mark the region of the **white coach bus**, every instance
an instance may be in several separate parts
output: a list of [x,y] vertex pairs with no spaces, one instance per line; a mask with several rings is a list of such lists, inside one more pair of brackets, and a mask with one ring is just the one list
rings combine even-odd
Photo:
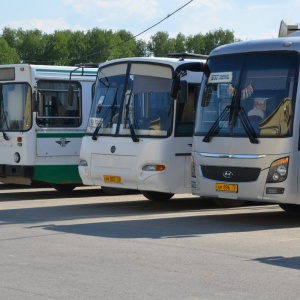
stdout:
[[33,65],[21,64],[13,65],[0,65],[0,182],[7,183],[30,185],[36,182],[48,184],[58,190],[71,190],[78,185],[82,185],[78,170],[79,154],[82,137],[86,129],[87,119],[91,105],[93,88],[97,72],[97,68]]
[[[104,192],[110,193],[114,191],[139,190],[147,198],[151,200],[162,201],[170,199],[175,193],[191,193],[190,170],[190,158],[196,101],[203,73],[198,70],[201,62],[205,62],[206,56],[198,55],[182,54],[180,58],[171,57],[161,58],[149,57],[145,58],[126,58],[111,61],[101,64],[98,73],[95,94],[90,115],[86,134],[83,139],[81,146],[79,172],[84,184],[101,186]],[[180,86],[175,83],[174,87],[179,88],[179,92],[172,90],[172,99],[170,92],[172,82],[180,82]]]
[[204,76],[199,97],[195,125],[192,154],[192,194],[221,199],[231,199],[235,201],[243,201],[248,200],[271,203],[277,203],[286,211],[300,211],[300,139],[299,135],[300,121],[300,97],[299,86],[300,50],[300,40],[299,31],[288,36],[264,40],[241,42],[223,46],[217,48],[210,53],[207,63],[203,66]]

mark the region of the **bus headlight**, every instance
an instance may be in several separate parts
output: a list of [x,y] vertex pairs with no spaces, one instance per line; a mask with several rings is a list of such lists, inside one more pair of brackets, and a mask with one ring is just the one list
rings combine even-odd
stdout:
[[142,167],[143,172],[144,171],[163,171],[167,168],[166,167],[165,165],[155,164],[149,164]]
[[285,157],[285,158],[280,159],[273,162],[270,167],[267,179],[267,183],[281,182],[285,180],[287,177],[288,171],[289,157]]

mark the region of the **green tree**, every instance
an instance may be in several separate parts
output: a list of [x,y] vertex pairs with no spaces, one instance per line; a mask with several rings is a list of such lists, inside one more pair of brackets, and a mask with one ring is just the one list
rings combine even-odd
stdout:
[[9,64],[20,63],[21,61],[19,56],[17,53],[16,49],[10,47],[6,40],[2,37],[0,37],[0,64]]
[[116,37],[120,40],[119,44],[114,47],[116,51],[115,52],[116,58],[131,57],[135,56],[136,50],[137,45],[135,40],[130,32],[124,30],[120,30],[116,32],[115,33]]
[[178,33],[175,39],[175,52],[177,52],[181,53],[182,52],[186,52],[186,39],[185,35],[181,34],[183,33]]
[[170,38],[168,33],[159,31],[151,37],[149,43],[142,40],[136,40],[132,34],[125,30],[120,30],[114,33],[112,30],[104,30],[95,28],[86,32],[78,31],[73,32],[69,30],[56,31],[52,34],[45,34],[36,29],[24,31],[20,29],[15,30],[8,27],[4,27],[2,37],[6,42],[5,46],[2,40],[2,57],[6,56],[7,48],[10,51],[14,50],[11,61],[17,61],[15,54],[17,54],[22,62],[36,64],[63,65],[74,65],[80,63],[93,62],[98,63],[122,57],[159,56],[165,57],[168,53],[179,52],[192,52],[200,54],[209,54],[212,49],[221,45],[239,41],[234,36],[233,31],[220,29],[211,31],[204,35],[200,33],[195,35],[191,35],[187,37],[181,33],[177,34],[176,38]]
[[4,27],[3,30],[2,36],[6,41],[11,48],[16,48],[17,50],[18,43],[17,45],[18,38],[17,33],[18,31],[14,29],[12,29],[8,27]]
[[150,40],[148,44],[148,51],[157,57],[164,57],[169,53],[175,52],[175,39],[169,38],[169,34],[166,32],[157,32],[156,34],[150,37]]
[[234,36],[234,32],[229,30],[224,30],[220,28],[219,29],[211,31],[208,32],[205,36],[205,47],[204,52],[206,52],[202,54],[208,54],[215,48],[222,45],[231,43],[235,42]]
[[140,57],[149,56],[149,54],[147,48],[147,43],[143,40],[137,40],[136,45],[136,47],[134,55],[136,57]]
[[69,54],[69,64],[72,66],[79,63],[86,63],[85,58],[88,53],[87,52],[87,38],[84,32],[82,31],[77,31],[72,33],[68,42]]
[[84,60],[91,62],[100,63],[108,60],[116,56],[112,47],[121,41],[113,34],[112,30],[103,30],[98,28],[94,28],[94,29],[87,31],[86,35],[87,41],[87,54]]
[[45,46],[45,61],[52,65],[69,65],[71,60],[70,54],[70,50],[69,46],[71,43],[70,41],[73,34],[71,30],[66,30],[62,31],[55,31],[54,34],[48,36],[46,48]]
[[191,53],[202,54],[209,54],[204,51],[206,51],[205,46],[205,37],[201,34],[200,33],[193,36],[191,35],[186,38],[186,44],[185,42],[186,47],[186,51]]
[[19,30],[17,34],[18,34],[18,41],[17,50],[23,62],[27,63],[38,64],[45,64],[45,49],[47,42],[47,35],[44,35],[40,30],[34,29],[36,30],[29,30],[25,31]]

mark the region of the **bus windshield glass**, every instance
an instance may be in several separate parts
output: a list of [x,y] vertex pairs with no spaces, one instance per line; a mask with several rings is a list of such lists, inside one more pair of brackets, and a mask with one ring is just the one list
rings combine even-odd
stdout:
[[170,98],[169,93],[171,83],[172,73],[170,67],[164,67],[159,65],[155,66],[147,64],[130,64],[125,63],[101,68],[100,68],[96,85],[94,98],[88,124],[87,133],[95,135],[142,136],[157,136],[164,137],[170,134],[172,124],[173,106],[174,101]]
[[29,85],[25,83],[11,83],[7,84],[0,84],[0,131],[26,131],[30,129],[32,124],[31,103],[31,89]]
[[214,136],[246,136],[255,141],[255,137],[280,137],[292,135],[292,120],[296,86],[297,82],[298,58],[294,52],[283,52],[276,51],[266,53],[262,52],[219,56],[220,57],[211,57],[208,61],[208,67],[201,88],[196,116],[195,135],[204,135],[204,141],[207,142]]

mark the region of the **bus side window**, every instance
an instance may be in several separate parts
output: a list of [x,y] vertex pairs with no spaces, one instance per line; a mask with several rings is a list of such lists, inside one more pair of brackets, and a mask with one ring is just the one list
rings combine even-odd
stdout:
[[184,103],[177,103],[176,124],[175,131],[175,135],[178,136],[192,136],[194,127],[195,113],[196,94],[196,90],[197,90],[195,86],[189,86],[188,94],[188,98],[186,102]]
[[80,104],[81,98],[81,88],[79,83],[75,82],[71,83],[74,87],[73,92],[73,98],[70,103],[68,96],[68,91],[69,82],[51,81],[39,81],[38,84],[38,91],[40,94],[39,105],[39,109],[37,117],[37,123],[39,126],[54,127],[78,127],[81,122]]

